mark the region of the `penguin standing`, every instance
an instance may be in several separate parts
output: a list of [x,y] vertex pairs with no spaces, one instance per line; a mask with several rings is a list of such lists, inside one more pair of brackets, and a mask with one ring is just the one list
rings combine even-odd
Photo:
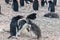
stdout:
[[49,2],[48,0],[49,4],[48,10],[51,12],[55,12],[55,7],[54,3],[50,0]]
[[45,0],[44,3],[45,6],[45,2],[47,6],[47,0]]
[[9,1],[11,0],[5,0],[6,3],[9,4]]
[[30,28],[27,28],[28,32],[31,31],[37,36],[37,38],[38,40],[41,36],[41,31],[39,27],[29,19],[26,20],[28,20],[28,24],[31,25],[30,30],[28,29]]
[[44,0],[41,0],[41,6],[44,7]]
[[57,0],[53,0],[54,5],[56,6],[57,2]]
[[14,11],[18,12],[19,7],[18,4],[17,0],[13,0],[13,2],[12,6]]
[[4,15],[1,13],[1,5],[0,8],[0,15]]
[[33,0],[27,0],[32,3],[33,3]]
[[1,5],[0,7],[0,15],[1,13]]
[[38,10],[39,6],[39,4],[38,0],[34,0],[33,5],[33,10]]
[[29,0],[25,0],[26,3],[29,4],[28,1]]
[[18,29],[18,20],[23,18],[24,17],[19,15],[17,16],[12,18],[10,25],[10,37],[9,35],[8,39],[12,37],[12,36],[16,36],[16,33]]
[[41,5],[43,8],[46,2],[46,6],[47,4],[47,0],[41,0]]
[[32,3],[33,3],[33,0],[25,0],[26,3],[29,4],[28,1]]
[[24,6],[24,0],[20,0],[20,6]]
[[28,15],[26,19],[28,24],[31,25],[29,30],[29,28],[27,28],[28,32],[32,31],[37,37],[38,40],[41,36],[41,31],[39,27],[34,23],[30,20],[35,20],[36,18],[36,13],[34,13],[29,15]]

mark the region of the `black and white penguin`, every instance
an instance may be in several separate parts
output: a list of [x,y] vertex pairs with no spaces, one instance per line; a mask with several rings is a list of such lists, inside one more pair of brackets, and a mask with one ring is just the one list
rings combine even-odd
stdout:
[[57,0],[53,0],[54,5],[56,6],[57,4]]
[[9,4],[9,1],[11,0],[5,0],[6,3]]
[[17,12],[18,12],[19,7],[18,4],[17,0],[13,0],[13,2],[12,6],[14,11]]
[[38,0],[34,0],[33,5],[33,10],[38,10],[39,8],[39,4]]
[[12,18],[10,25],[10,37],[9,35],[8,39],[12,37],[12,36],[16,36],[16,30],[17,30],[19,26],[18,25],[18,20],[23,18],[24,17],[19,15],[17,16]]
[[48,0],[49,5],[48,10],[51,12],[55,12],[55,7],[54,3],[50,0],[49,2]]
[[20,6],[24,6],[24,0],[20,0]]
[[37,37],[38,40],[41,36],[41,31],[39,27],[34,23],[30,20],[35,20],[36,18],[36,13],[34,13],[32,14],[27,16],[26,20],[29,22],[27,22],[30,26],[31,24],[30,28],[27,28],[28,31],[32,31]]

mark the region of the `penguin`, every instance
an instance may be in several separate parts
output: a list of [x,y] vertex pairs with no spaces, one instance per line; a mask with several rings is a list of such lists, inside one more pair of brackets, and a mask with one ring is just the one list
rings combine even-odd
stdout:
[[9,4],[9,1],[11,0],[5,0],[6,3]]
[[23,7],[24,5],[24,0],[20,0],[20,6]]
[[38,0],[34,0],[33,5],[33,10],[37,11],[39,8],[39,4]]
[[26,3],[29,4],[28,2],[33,3],[33,0],[25,0]]
[[55,7],[54,3],[50,0],[49,2],[48,0],[49,5],[48,10],[51,12],[55,12]]
[[53,0],[54,5],[56,6],[57,4],[57,0]]
[[31,25],[28,29],[27,27],[28,32],[32,31],[37,37],[38,40],[41,36],[41,31],[39,27],[34,23],[30,20],[32,19],[27,19],[29,25]]
[[9,35],[8,39],[12,37],[12,36],[16,36],[16,32],[18,29],[18,20],[23,18],[24,17],[19,15],[17,16],[12,18],[10,25],[10,37]]
[[17,0],[13,0],[13,2],[12,6],[14,11],[16,12],[20,11],[18,10],[19,8]]
[[44,7],[44,0],[41,0],[41,6]]
[[37,37],[38,40],[41,36],[41,31],[39,27],[34,23],[30,20],[35,20],[36,18],[36,13],[33,13],[29,15],[26,17],[27,23],[31,26],[28,28],[27,29],[28,32],[32,31]]

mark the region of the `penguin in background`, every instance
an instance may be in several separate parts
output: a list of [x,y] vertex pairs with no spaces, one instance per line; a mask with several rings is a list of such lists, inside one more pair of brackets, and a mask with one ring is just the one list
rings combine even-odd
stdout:
[[33,0],[27,0],[30,1],[32,4],[33,2]]
[[38,0],[34,0],[33,5],[33,10],[37,11],[39,8],[39,4]]
[[46,2],[46,6],[47,4],[47,0],[41,0],[41,5],[43,8]]
[[11,2],[14,0],[5,0],[5,3],[11,5]]
[[28,1],[29,0],[25,0],[26,3],[29,4]]
[[59,18],[58,14],[54,13],[47,13],[49,14],[45,14],[44,17],[55,18]]
[[20,0],[20,6],[23,7],[24,5],[24,0]]
[[5,0],[6,3],[9,4],[9,1],[11,0]]
[[29,4],[28,1],[32,3],[33,3],[33,0],[25,0],[26,3]]
[[49,3],[48,11],[50,11],[50,13],[44,15],[44,17],[55,18],[59,18],[59,15],[55,13],[55,6],[53,1],[51,0],[48,1]]
[[19,7],[18,4],[17,0],[13,0],[13,2],[12,6],[14,11],[17,12],[18,12]]
[[1,4],[0,7],[0,15],[3,15],[1,11]]
[[0,15],[1,13],[1,5],[0,7]]
[[41,6],[44,7],[44,0],[41,0]]
[[33,0],[27,0],[32,3],[33,3]]
[[54,3],[50,0],[48,1],[49,5],[48,10],[51,12],[55,12],[55,7]]
[[45,0],[44,3],[45,6],[45,2],[47,6],[47,0]]
[[53,0],[54,5],[56,6],[57,4],[57,0]]
[[25,18],[28,19],[35,20],[36,19],[36,15],[38,14],[35,13],[33,13],[29,15]]

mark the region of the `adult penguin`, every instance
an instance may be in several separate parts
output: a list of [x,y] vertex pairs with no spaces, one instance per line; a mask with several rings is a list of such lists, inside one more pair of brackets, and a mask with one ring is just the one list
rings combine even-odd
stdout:
[[33,0],[27,0],[32,3],[33,3]]
[[36,15],[38,14],[35,13],[33,13],[29,15],[25,18],[28,19],[35,20],[36,19]]
[[41,6],[44,7],[44,0],[41,0]]
[[54,5],[56,6],[57,2],[57,0],[53,0]]
[[1,5],[0,7],[0,15],[1,13]]
[[38,0],[34,0],[33,5],[33,10],[36,10],[34,11],[38,10],[39,6],[39,4]]
[[26,3],[29,4],[28,1],[32,3],[33,3],[33,0],[25,0]]
[[[30,26],[30,31],[32,31],[37,37],[38,40],[41,36],[41,31],[39,27],[29,19],[26,20],[28,20],[28,24],[32,26]],[[29,27],[28,30],[29,32]]]
[[24,0],[20,0],[20,6],[24,6]]
[[51,12],[55,12],[55,7],[54,3],[50,0],[48,1],[49,5],[48,10]]
[[5,0],[6,3],[9,4],[9,1],[11,0]]
[[19,9],[17,0],[13,0],[13,4],[12,7],[13,5],[13,10],[17,12],[18,12],[18,8]]
[[16,31],[18,31],[18,20],[23,18],[24,17],[19,15],[17,16],[12,18],[10,25],[10,37],[9,35],[8,39],[12,37],[12,36],[16,36]]

